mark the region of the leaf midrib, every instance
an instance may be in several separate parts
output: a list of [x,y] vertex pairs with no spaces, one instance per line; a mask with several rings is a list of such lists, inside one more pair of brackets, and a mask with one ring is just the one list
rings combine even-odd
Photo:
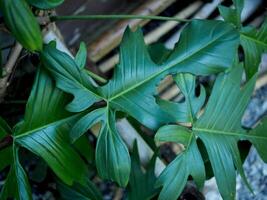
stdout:
[[214,129],[210,129],[194,127],[193,126],[192,130],[198,132],[202,132],[210,134],[215,134],[227,136],[234,136],[250,138],[259,139],[267,140],[267,137],[255,135],[247,134],[242,134],[237,132],[227,131]]
[[267,43],[264,42],[260,40],[257,40],[257,39],[247,35],[243,33],[240,33],[241,37],[243,37],[256,43],[260,45],[265,47],[266,49],[267,47]]
[[230,30],[226,31],[228,32],[224,32],[217,37],[212,40],[204,46],[190,54],[185,56],[184,57],[180,59],[180,61],[173,64],[171,64],[165,68],[164,68],[153,74],[147,77],[147,78],[140,82],[134,85],[110,98],[107,100],[110,102],[119,97],[130,91],[135,89],[140,86],[156,77],[161,74],[167,71],[176,65],[177,65],[185,61],[196,54],[200,53],[199,52],[213,44],[213,43],[224,35],[228,33]]
[[49,127],[52,126],[60,124],[64,122],[66,122],[77,117],[77,116],[81,114],[77,114],[66,118],[61,119],[57,121],[53,122],[47,124],[34,129],[29,131],[27,131],[21,134],[17,135],[14,136],[14,139],[15,141],[21,138],[36,132],[40,131]]

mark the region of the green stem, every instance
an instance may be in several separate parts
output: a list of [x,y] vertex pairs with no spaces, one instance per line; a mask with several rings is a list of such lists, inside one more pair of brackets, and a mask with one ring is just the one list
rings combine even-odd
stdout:
[[96,74],[88,70],[85,70],[89,76],[98,81],[101,83],[103,83],[103,84],[107,82],[107,80]]
[[188,22],[192,20],[190,20],[173,17],[158,16],[144,15],[70,15],[68,16],[51,16],[50,19],[51,21],[55,21],[74,20],[105,20],[124,19],[141,19],[156,20],[169,21]]

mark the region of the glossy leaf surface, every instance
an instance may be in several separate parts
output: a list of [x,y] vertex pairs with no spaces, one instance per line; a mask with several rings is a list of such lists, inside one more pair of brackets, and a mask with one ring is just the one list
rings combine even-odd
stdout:
[[[157,64],[151,59],[146,46],[144,43],[143,36],[140,30],[133,32],[128,28],[125,32],[120,48],[120,62],[115,69],[113,77],[106,85],[96,88],[90,83],[88,76],[82,68],[80,68],[70,56],[55,49],[53,45],[46,45],[42,54],[42,60],[46,67],[54,77],[59,88],[68,93],[72,94],[75,97],[67,107],[68,111],[76,112],[83,111],[95,103],[100,101],[104,101],[108,104],[102,109],[106,110],[103,115],[101,132],[98,139],[96,151],[96,164],[101,177],[117,181],[121,185],[125,186],[128,181],[130,173],[130,160],[128,150],[117,132],[115,125],[115,111],[122,111],[130,115],[147,127],[152,129],[156,129],[163,124],[176,121],[175,117],[165,111],[158,105],[154,96],[156,92],[156,87],[165,76],[181,72],[186,72],[198,75],[207,75],[221,72],[229,69],[233,61],[238,42],[238,34],[232,26],[220,21],[195,20],[186,26],[177,45],[164,62]],[[71,134],[73,141],[80,136],[102,117],[95,115],[97,111],[89,114],[82,119]],[[209,34],[204,33],[203,30],[209,30]],[[78,130],[80,126],[82,129]]]
[[204,87],[201,84],[200,95],[197,97],[195,94],[196,85],[195,84],[196,81],[194,76],[190,74],[185,74],[181,73],[174,76],[174,80],[181,91],[184,94],[185,100],[184,102],[178,103],[165,100],[158,98],[158,104],[165,110],[170,114],[179,122],[188,122],[192,123],[194,120],[197,114],[205,102],[206,94]]
[[156,187],[163,186],[158,199],[163,200],[168,199],[173,200],[177,199],[182,192],[187,182],[189,175],[191,175],[199,188],[203,186],[205,179],[205,169],[203,161],[200,153],[197,146],[195,135],[191,131],[186,128],[175,125],[168,125],[159,129],[155,137],[155,141],[170,141],[179,143],[184,145],[185,150],[180,153],[166,168],[161,174],[158,179],[156,183]]
[[26,148],[44,159],[47,163],[54,171],[65,183],[70,184],[75,180],[76,181],[83,182],[87,172],[86,166],[75,150],[71,147],[68,137],[68,132],[71,128],[71,124],[80,116],[71,116],[64,108],[69,98],[63,92],[56,88],[54,84],[48,75],[44,70],[38,71],[33,89],[28,101],[24,121],[16,130],[15,135],[15,142]]
[[[236,168],[247,185],[249,187],[244,174],[237,144],[238,141],[245,138],[252,141],[252,138],[246,138],[247,133],[241,126],[241,119],[248,103],[254,87],[256,75],[243,87],[240,90],[240,84],[243,70],[241,66],[237,65],[228,73],[224,74],[220,74],[217,78],[203,115],[193,123],[192,132],[183,128],[178,128],[174,125],[161,128],[156,136],[156,140],[170,141],[176,141],[185,145],[186,151],[190,150],[190,145],[183,144],[187,137],[192,136],[193,142],[198,137],[202,140],[206,149],[218,186],[220,193],[224,199],[235,199],[236,175]],[[174,179],[173,174],[178,174],[174,177],[179,177],[178,169],[179,169],[186,164],[184,164],[179,167],[179,161],[173,161],[166,169],[161,176],[165,177],[159,179],[164,186],[161,194],[165,198],[170,196],[173,191],[169,193],[166,186],[170,180]],[[182,159],[184,154],[180,154],[176,159],[181,160],[180,163],[184,163],[187,162]],[[174,165],[178,171],[166,173],[167,169],[171,168],[175,169]],[[203,163],[201,157],[196,160],[196,163]],[[204,173],[196,169],[200,175]],[[187,181],[181,177],[177,180],[182,180]],[[259,145],[255,140],[258,137],[254,137],[254,141]],[[187,174],[184,170],[181,174]],[[192,161],[191,157],[188,162]],[[196,144],[194,149],[197,149]]]
[[41,51],[42,49],[42,36],[41,31],[39,25],[32,12],[27,4],[25,0],[1,0],[0,3],[0,8],[3,14],[5,22],[12,33],[18,41],[22,44],[22,46],[31,51]]
[[132,157],[132,166],[130,178],[128,188],[128,199],[131,200],[136,200],[140,199],[147,200],[151,199],[160,191],[154,187],[156,180],[155,172],[156,154],[152,157],[147,167],[145,173],[142,169],[142,167],[140,161],[139,154],[137,146],[137,142],[134,142]]

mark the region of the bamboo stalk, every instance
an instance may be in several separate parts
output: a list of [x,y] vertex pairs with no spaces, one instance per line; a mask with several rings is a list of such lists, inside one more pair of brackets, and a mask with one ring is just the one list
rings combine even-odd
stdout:
[[[147,44],[151,44],[156,41],[161,37],[168,32],[173,28],[179,24],[181,22],[170,21],[164,23],[155,29],[150,32],[146,35],[145,35],[144,39],[146,43]],[[119,55],[117,53],[106,60],[99,64],[99,68],[101,72],[105,73],[111,69],[118,63],[119,59]],[[191,15],[198,9],[199,9],[202,4],[201,2],[197,1],[189,6],[185,9],[180,12],[179,12],[173,17],[181,18],[185,19]]]
[[[97,62],[98,61],[106,55],[112,50],[119,45],[120,42],[124,31],[127,26],[128,26],[134,29],[139,26],[141,27],[145,25],[145,24],[149,22],[149,20],[140,19],[137,19],[133,20],[124,20],[120,21],[110,30],[105,33],[97,40],[88,46],[89,51],[88,52],[88,56],[93,62]],[[164,10],[176,0],[147,0],[139,7],[130,14],[137,15],[157,15],[162,11]]]

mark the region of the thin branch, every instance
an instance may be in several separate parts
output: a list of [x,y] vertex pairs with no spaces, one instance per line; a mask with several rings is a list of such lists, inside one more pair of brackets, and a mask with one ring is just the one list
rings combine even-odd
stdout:
[[192,20],[178,18],[176,17],[155,16],[149,15],[70,15],[68,16],[50,16],[50,20],[52,21],[56,21],[73,20],[105,20],[124,19],[137,19],[154,20],[169,21],[188,22]]
[[22,50],[22,46],[18,43],[16,43],[14,47],[11,51],[10,56],[4,68],[5,74],[5,76],[4,77],[0,79],[0,102],[2,102],[4,98],[6,91],[7,88],[9,84],[9,78],[12,73],[13,69],[20,54]]

